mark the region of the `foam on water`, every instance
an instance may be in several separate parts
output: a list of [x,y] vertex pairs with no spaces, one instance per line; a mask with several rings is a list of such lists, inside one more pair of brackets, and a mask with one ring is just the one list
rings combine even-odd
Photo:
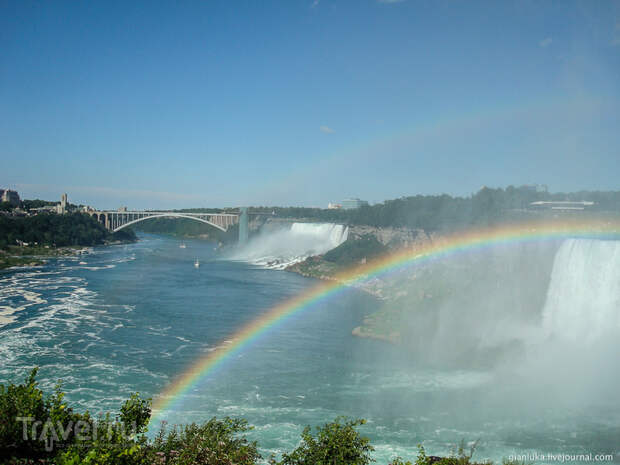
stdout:
[[[67,394],[78,407],[95,411],[116,408],[119,400],[132,390],[133,381],[138,377],[144,379],[162,379],[163,375],[150,371],[138,363],[116,362],[117,355],[135,354],[136,350],[125,343],[112,340],[108,334],[120,331],[132,322],[126,315],[134,310],[132,305],[104,302],[98,292],[92,288],[87,278],[88,274],[110,269],[135,259],[135,255],[118,259],[118,249],[98,249],[76,257],[61,257],[40,268],[13,270],[0,274],[0,329],[1,333],[0,356],[0,384],[8,380],[19,381],[34,366],[40,366],[39,380],[43,389],[51,390],[58,379],[62,379]],[[91,267],[75,266],[77,260],[89,260]]]

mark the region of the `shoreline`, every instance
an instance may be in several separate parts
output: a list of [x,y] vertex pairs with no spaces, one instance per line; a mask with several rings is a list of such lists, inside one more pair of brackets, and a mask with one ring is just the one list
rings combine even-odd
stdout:
[[47,249],[38,247],[34,250],[26,250],[29,248],[23,247],[19,252],[14,254],[15,250],[3,251],[0,257],[0,270],[10,270],[16,268],[41,266],[47,263],[47,259],[63,256],[77,255],[85,247],[77,249],[66,247],[53,248],[51,247]]
[[401,336],[399,332],[395,331],[387,335],[379,334],[375,334],[371,333],[367,327],[363,326],[357,326],[352,330],[351,334],[354,336],[366,339],[376,340],[386,342],[395,345],[400,345],[401,341]]
[[[291,272],[309,278],[320,279],[318,280],[336,282],[342,285],[365,292],[380,300],[386,300],[386,299],[379,290],[375,290],[363,285],[352,285],[332,275],[341,271],[341,269],[338,265],[327,262],[319,255],[316,256],[308,257],[306,260],[290,265],[283,269],[283,271]],[[317,270],[317,268],[312,268],[304,269],[304,265],[309,263],[320,266],[328,263],[327,267],[332,267],[329,269]]]
[[37,267],[45,265],[49,259],[61,257],[76,256],[80,255],[84,250],[95,247],[101,246],[120,245],[134,243],[138,241],[123,241],[117,240],[95,245],[50,247],[41,246],[27,247],[12,246],[9,251],[0,250],[0,271],[12,270],[22,268]]
[[[370,295],[380,301],[384,301],[388,300],[382,293],[380,289],[372,289],[368,286],[360,285],[351,285],[334,277],[333,275],[325,274],[328,271],[322,266],[326,263],[321,256],[313,256],[301,262],[286,267],[284,271],[295,273],[305,277],[317,279],[324,281],[334,281],[340,284],[363,292]],[[398,331],[394,331],[388,334],[383,334],[375,333],[373,327],[367,323],[374,313],[365,316],[361,325],[354,327],[351,331],[352,336],[366,339],[370,339],[396,345],[400,345],[401,341],[401,336]],[[327,266],[334,267],[330,270],[333,274],[338,271],[337,265],[331,263]]]

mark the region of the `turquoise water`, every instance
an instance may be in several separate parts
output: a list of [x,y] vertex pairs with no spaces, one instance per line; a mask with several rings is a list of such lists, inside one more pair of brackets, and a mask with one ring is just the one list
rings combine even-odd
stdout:
[[[341,415],[368,419],[363,432],[372,438],[378,463],[384,463],[397,454],[413,460],[417,444],[423,442],[428,452],[443,455],[460,442],[480,440],[475,457],[497,459],[517,453],[595,453],[619,450],[620,424],[618,410],[545,409],[544,398],[526,402],[523,387],[508,376],[475,369],[439,369],[420,366],[411,355],[389,344],[352,337],[351,330],[378,304],[372,296],[352,290],[335,300],[323,303],[271,330],[248,350],[224,364],[214,377],[184,399],[178,410],[165,415],[170,423],[206,420],[212,416],[242,416],[256,427],[250,436],[258,440],[265,456],[295,447],[304,424],[317,425]],[[138,391],[147,396],[156,396],[191,363],[228,339],[235,330],[283,300],[309,288],[315,281],[291,273],[263,269],[243,263],[219,260],[210,242],[186,241],[187,249],[179,249],[179,240],[145,234],[137,244],[93,248],[88,255],[50,260],[46,266],[6,271],[0,273],[0,306],[6,317],[11,310],[14,320],[0,327],[0,382],[21,381],[32,366],[40,366],[41,385],[48,390],[61,378],[71,404],[91,412],[114,411],[131,392]],[[197,270],[193,265],[195,258],[202,262]]]

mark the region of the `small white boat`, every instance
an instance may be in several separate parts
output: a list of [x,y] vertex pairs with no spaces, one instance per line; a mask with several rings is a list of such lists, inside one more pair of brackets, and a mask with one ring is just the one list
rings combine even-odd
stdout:
[[194,266],[197,268],[201,267],[200,266],[200,264],[199,260],[197,260],[194,262]]
[[86,265],[87,263],[88,262],[81,261],[80,260],[79,265]]
[[179,246],[179,248],[185,249],[186,248],[186,244],[185,243],[181,243]]

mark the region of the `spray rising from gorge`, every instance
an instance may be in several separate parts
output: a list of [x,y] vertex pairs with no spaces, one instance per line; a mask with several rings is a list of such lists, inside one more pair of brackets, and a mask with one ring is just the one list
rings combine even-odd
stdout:
[[[573,239],[555,239],[519,243],[491,248],[482,253],[470,253],[448,258],[398,274],[373,280],[389,298],[377,303],[381,308],[365,318],[365,323],[374,320],[387,337],[377,337],[400,344],[417,363],[438,367],[466,366],[475,369],[489,370],[499,376],[509,372],[521,377],[522,388],[528,387],[527,373],[537,373],[538,380],[547,378],[549,389],[562,391],[584,408],[593,398],[591,385],[573,381],[571,391],[562,386],[579,370],[598,378],[596,392],[610,390],[616,381],[613,353],[618,350],[617,337],[620,330],[620,242],[611,240]],[[331,224],[295,223],[289,227],[265,229],[231,258],[280,270],[309,256],[322,254],[343,243],[348,235],[348,227]],[[369,335],[356,328],[355,335]]]
[[248,262],[271,269],[281,270],[293,264],[304,260],[310,256],[323,254],[343,243],[348,238],[348,227],[343,225],[328,223],[304,223],[296,222],[289,225],[281,225],[262,230],[247,243],[227,256],[228,259]]

